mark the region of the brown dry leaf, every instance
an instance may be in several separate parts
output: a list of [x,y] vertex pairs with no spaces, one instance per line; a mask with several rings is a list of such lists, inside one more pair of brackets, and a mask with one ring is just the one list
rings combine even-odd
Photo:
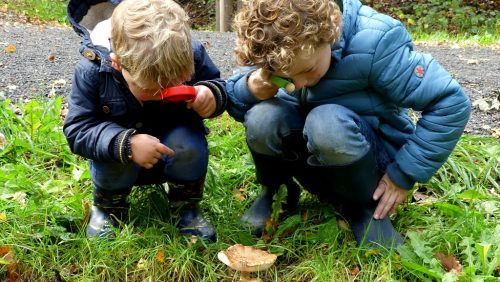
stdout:
[[358,267],[357,265],[355,266],[351,269],[349,274],[351,278],[354,278],[360,271],[359,265]]
[[0,147],[3,147],[6,143],[6,139],[4,135],[5,134],[0,133]]
[[8,280],[10,282],[15,282],[19,281],[18,264],[17,262],[13,262],[7,266]]
[[56,60],[56,56],[52,54],[50,54],[47,58],[49,62],[54,62]]
[[8,281],[10,282],[14,282],[19,281],[19,275],[18,270],[17,263],[14,259],[14,254],[12,250],[11,250],[9,246],[0,246],[0,258],[1,258],[9,263],[6,268],[7,268],[7,273]]
[[[4,246],[0,245],[0,257],[3,257],[10,253],[10,247],[8,246]],[[7,258],[3,258],[6,259],[7,261]]]
[[90,205],[88,201],[84,201],[83,204],[83,215],[84,213],[83,220],[83,224],[85,224],[89,221],[90,215]]
[[308,217],[308,212],[306,211],[302,211],[300,214],[301,220],[303,221],[307,221]]
[[12,44],[9,44],[4,50],[5,53],[11,53],[16,51],[17,49],[16,45]]
[[344,230],[349,231],[350,229],[348,224],[345,220],[341,219],[338,219],[337,222],[339,227]]
[[437,257],[441,263],[441,264],[446,271],[450,272],[450,271],[458,273],[462,271],[462,265],[461,265],[459,260],[453,255],[446,255],[440,252],[435,254],[435,257]]
[[245,200],[245,196],[241,193],[241,189],[233,189],[233,194],[237,201],[240,202],[244,201]]
[[158,252],[156,254],[156,260],[161,263],[165,263],[165,256],[163,250],[158,250]]
[[437,199],[432,195],[432,194],[431,190],[430,190],[425,187],[421,187],[417,189],[416,189],[413,194],[413,198],[416,202],[427,201],[432,201]]

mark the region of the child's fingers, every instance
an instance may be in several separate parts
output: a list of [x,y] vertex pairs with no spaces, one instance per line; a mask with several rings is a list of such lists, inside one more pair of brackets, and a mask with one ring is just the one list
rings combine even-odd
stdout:
[[165,145],[160,143],[160,145],[158,151],[163,154],[165,154],[171,157],[174,155],[174,151]]

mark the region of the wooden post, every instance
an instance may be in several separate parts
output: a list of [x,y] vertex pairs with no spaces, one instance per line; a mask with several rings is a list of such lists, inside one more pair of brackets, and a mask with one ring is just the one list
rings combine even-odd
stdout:
[[233,5],[232,0],[216,0],[216,29],[221,32],[226,32],[230,30],[231,20],[232,22]]

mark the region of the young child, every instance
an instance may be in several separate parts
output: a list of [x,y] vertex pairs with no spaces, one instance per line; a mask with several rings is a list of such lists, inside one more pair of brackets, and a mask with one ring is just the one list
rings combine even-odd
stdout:
[[[73,152],[90,160],[90,171],[94,186],[92,211],[86,232],[88,236],[108,237],[117,225],[117,219],[126,219],[128,208],[126,198],[134,185],[168,182],[170,203],[179,213],[178,227],[183,235],[195,235],[213,242],[217,239],[214,228],[204,217],[199,207],[208,163],[208,150],[205,136],[208,132],[202,119],[218,116],[225,110],[226,103],[225,82],[221,81],[219,72],[200,43],[191,39],[189,22],[186,14],[180,6],[171,0],[126,0],[118,4],[114,10],[111,19],[85,27],[79,24],[98,1],[77,1],[69,2],[68,12],[73,28],[84,38],[80,50],[85,57],[76,66],[69,103],[69,111],[64,123],[64,133]],[[194,85],[197,97],[181,102],[170,102],[160,101],[164,88],[182,85]],[[114,7],[114,3],[100,1],[108,7]]]
[[[394,228],[388,216],[407,198],[407,194],[416,182],[425,182],[442,166],[459,139],[467,122],[471,109],[468,98],[457,82],[431,56],[414,51],[410,36],[400,22],[377,12],[357,0],[286,0],[280,1],[246,0],[235,18],[237,37],[236,57],[239,63],[246,66],[226,81],[229,100],[228,111],[234,118],[244,123],[248,145],[255,163],[257,179],[262,185],[262,192],[241,219],[256,234],[261,233],[271,212],[272,197],[281,184],[285,184],[293,198],[288,204],[293,206],[298,198],[293,177],[305,188],[323,200],[332,202],[347,219],[358,243],[390,247],[403,243],[402,237]],[[295,85],[295,90],[289,93],[274,84],[275,76],[286,78]],[[415,125],[406,111],[410,108],[423,113]]]

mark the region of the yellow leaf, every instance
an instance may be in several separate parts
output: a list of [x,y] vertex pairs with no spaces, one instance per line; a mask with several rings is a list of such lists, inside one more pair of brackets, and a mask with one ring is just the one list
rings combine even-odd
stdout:
[[0,223],[5,222],[7,219],[6,213],[0,213]]
[[5,53],[11,53],[17,50],[16,46],[13,44],[9,44],[4,50]]

